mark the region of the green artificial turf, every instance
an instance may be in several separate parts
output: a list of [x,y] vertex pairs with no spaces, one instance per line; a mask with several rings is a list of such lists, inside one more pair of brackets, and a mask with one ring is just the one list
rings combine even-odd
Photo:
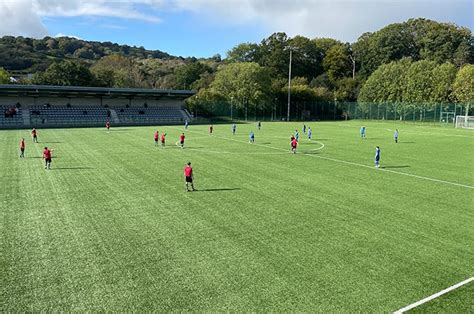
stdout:
[[[398,123],[350,121],[308,123],[313,129],[314,140],[310,143],[302,133],[297,155],[289,154],[289,136],[295,128],[301,129],[302,123],[264,123],[259,132],[253,124],[238,124],[236,136],[231,135],[230,125],[214,125],[214,135],[208,135],[207,126],[189,126],[185,150],[174,146],[183,127],[177,126],[111,128],[110,134],[103,129],[40,129],[38,133],[40,144],[32,144],[28,130],[0,131],[0,312],[37,311],[171,311],[277,311],[388,312],[396,310],[473,276],[474,270],[474,131]],[[187,160],[193,163],[197,192],[185,193],[182,171]],[[469,294],[458,293],[462,299],[438,307],[447,311],[468,309]],[[44,145],[54,148],[52,170],[43,169],[41,150]],[[154,146],[153,133],[156,128],[169,134],[166,149]],[[27,138],[26,159],[18,159],[18,143],[21,137]],[[374,169],[373,160],[376,144],[381,147],[381,169]],[[367,125],[367,140],[359,138],[359,126]],[[400,142],[396,145],[392,138],[394,128],[400,130]],[[256,144],[248,144],[249,130],[256,132]]]

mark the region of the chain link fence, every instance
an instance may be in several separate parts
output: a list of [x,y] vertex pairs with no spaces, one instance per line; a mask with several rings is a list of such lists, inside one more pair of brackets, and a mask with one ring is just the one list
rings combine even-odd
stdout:
[[[456,115],[466,115],[466,106],[452,103],[448,104],[429,104],[373,103],[343,102],[335,101],[333,102],[321,101],[319,102],[292,102],[290,110],[290,120],[297,121],[319,121],[363,119],[368,120],[396,120],[410,122],[416,122],[454,125]],[[267,105],[264,109],[256,108],[252,106],[236,108],[228,103],[208,103],[205,111],[193,110],[193,112],[196,116],[207,117],[211,116],[226,120],[257,121],[286,121],[288,108],[287,104],[277,103]],[[473,115],[474,111],[472,108],[468,114]]]

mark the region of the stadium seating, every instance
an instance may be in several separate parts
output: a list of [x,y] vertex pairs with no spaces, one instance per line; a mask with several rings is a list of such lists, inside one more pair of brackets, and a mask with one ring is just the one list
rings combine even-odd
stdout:
[[165,107],[143,108],[131,107],[129,108],[123,107],[121,108],[115,108],[120,121],[124,123],[140,123],[163,122],[179,122],[184,121],[185,118],[189,119],[188,115],[181,109],[173,107]]
[[11,126],[22,125],[23,123],[22,111],[21,108],[15,108],[11,106],[1,105],[0,104],[0,109],[1,113],[0,118],[0,126]]
[[33,106],[30,110],[31,123],[35,125],[41,124],[64,125],[98,124],[106,122],[109,118],[108,110],[105,108],[94,106],[66,107],[68,106],[61,107],[57,106],[53,107],[41,106]]
[[[43,125],[47,126],[60,125],[68,126],[95,125],[101,125],[108,121],[124,124],[134,124],[171,123],[182,123],[186,119],[193,120],[193,116],[185,109],[174,107],[116,107],[105,108],[100,106],[89,105],[83,106],[69,106],[71,105],[57,106],[36,105],[30,107],[25,116],[31,126],[38,126]],[[21,108],[16,108],[4,105],[0,105],[0,109],[2,113],[0,116],[0,127],[11,127],[24,125],[23,117]],[[113,112],[116,112],[115,120]],[[29,111],[29,119],[27,114]]]

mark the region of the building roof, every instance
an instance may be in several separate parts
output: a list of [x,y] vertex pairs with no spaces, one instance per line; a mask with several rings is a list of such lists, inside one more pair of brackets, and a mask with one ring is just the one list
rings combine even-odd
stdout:
[[134,98],[150,97],[184,99],[195,94],[195,91],[187,90],[169,90],[155,89],[133,88],[113,88],[91,87],[67,86],[26,85],[20,85],[12,84],[4,85],[0,84],[0,96],[21,96],[36,97],[40,96],[69,97],[102,97],[113,98],[117,97]]

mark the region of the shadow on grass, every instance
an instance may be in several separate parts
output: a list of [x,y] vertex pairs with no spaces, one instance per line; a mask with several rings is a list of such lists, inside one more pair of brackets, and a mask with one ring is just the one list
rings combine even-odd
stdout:
[[399,166],[382,166],[379,168],[384,169],[392,169],[403,168],[407,168],[411,166],[405,165],[401,165]]
[[93,169],[95,168],[89,167],[53,167],[49,170],[88,170]]
[[197,189],[193,192],[212,192],[223,191],[227,191],[242,190],[239,188],[212,188],[208,189]]

